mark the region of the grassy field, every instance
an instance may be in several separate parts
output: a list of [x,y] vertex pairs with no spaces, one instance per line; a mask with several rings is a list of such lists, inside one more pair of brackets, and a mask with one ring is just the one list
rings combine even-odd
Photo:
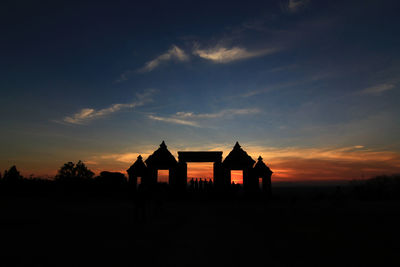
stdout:
[[1,266],[394,266],[399,264],[400,201],[365,201],[335,196],[333,187],[319,188],[298,187],[294,188],[278,188],[274,190],[274,198],[268,202],[260,200],[247,200],[243,198],[232,198],[228,200],[212,200],[199,196],[178,200],[148,199],[138,204],[125,197],[96,197],[81,199],[68,199],[48,197],[0,197],[1,225]]

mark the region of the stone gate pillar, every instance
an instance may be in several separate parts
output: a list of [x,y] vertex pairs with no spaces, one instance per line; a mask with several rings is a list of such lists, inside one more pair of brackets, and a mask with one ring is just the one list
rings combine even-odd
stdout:
[[187,163],[185,162],[178,162],[177,172],[176,179],[176,188],[179,190],[186,190],[187,184]]
[[149,178],[147,182],[146,180],[146,184],[151,185],[153,185],[157,183],[157,181],[158,169],[156,168],[151,168],[150,166],[149,171]]
[[252,168],[247,168],[243,170],[243,182],[244,190],[248,192],[258,192],[259,190],[258,177],[256,177],[255,173]]
[[214,162],[213,167],[214,181],[214,185],[216,188],[220,188],[223,187],[224,183],[224,176],[222,164],[221,162]]

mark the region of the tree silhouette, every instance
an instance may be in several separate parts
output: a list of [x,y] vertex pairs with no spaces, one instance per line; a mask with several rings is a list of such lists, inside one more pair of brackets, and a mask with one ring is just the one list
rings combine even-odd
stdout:
[[75,167],[75,174],[77,178],[93,178],[94,174],[91,170],[89,170],[83,162],[79,160]]
[[58,171],[56,178],[58,180],[76,180],[89,179],[93,177],[94,173],[86,167],[86,166],[80,159],[76,165],[72,162],[65,163]]
[[69,163],[65,163],[58,171],[57,176],[56,174],[56,179],[66,179],[75,177],[75,171],[74,169],[75,167],[73,162],[67,162]]
[[13,165],[7,172],[7,169],[4,173],[3,181],[6,182],[14,182],[22,180],[23,178],[20,174],[15,165]]

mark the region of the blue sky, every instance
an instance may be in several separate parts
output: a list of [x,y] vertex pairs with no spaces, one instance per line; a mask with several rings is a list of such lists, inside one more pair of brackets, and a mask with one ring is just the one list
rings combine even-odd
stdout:
[[[260,153],[281,179],[306,179],[310,174],[301,175],[295,171],[304,166],[322,179],[348,178],[387,173],[400,172],[400,110],[399,106],[400,34],[397,1],[347,1],[280,0],[274,1],[248,1],[240,3],[229,1],[147,1],[143,4],[126,1],[83,1],[77,2],[59,1],[55,3],[24,1],[5,3],[0,20],[2,28],[0,98],[1,137],[0,171],[14,164],[26,174],[53,174],[64,162],[82,159],[94,170],[126,170],[139,154],[149,155],[164,139],[173,154],[180,150],[223,150],[225,156],[237,140],[255,159]],[[329,165],[332,171],[324,177],[322,169]]]

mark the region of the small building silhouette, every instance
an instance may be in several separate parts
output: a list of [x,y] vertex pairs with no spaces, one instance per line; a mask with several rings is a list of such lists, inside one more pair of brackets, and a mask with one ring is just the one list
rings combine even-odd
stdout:
[[162,141],[159,148],[150,155],[145,161],[148,169],[149,175],[148,179],[152,183],[157,183],[158,170],[169,170],[169,181],[168,181],[170,185],[175,185],[176,183],[175,179],[177,167],[178,163],[175,158],[168,149],[164,141]]
[[231,170],[243,170],[243,189],[246,191],[257,191],[257,187],[258,183],[257,184],[252,174],[253,166],[255,162],[241,147],[237,141],[232,151],[228,155],[225,159],[222,164],[224,169],[224,174],[226,183],[231,183]]
[[262,157],[260,155],[258,159],[258,160],[253,169],[254,173],[253,173],[258,183],[258,179],[261,178],[262,180],[261,186],[261,190],[269,195],[271,194],[271,177],[273,172],[270,169],[263,161]]
[[141,156],[140,154],[137,158],[137,159],[133,165],[127,170],[128,176],[128,181],[132,186],[135,190],[136,190],[138,183],[138,177],[142,178],[141,179],[141,183],[144,184],[148,183],[150,181],[147,181],[148,177],[148,171],[147,167],[143,161]]

